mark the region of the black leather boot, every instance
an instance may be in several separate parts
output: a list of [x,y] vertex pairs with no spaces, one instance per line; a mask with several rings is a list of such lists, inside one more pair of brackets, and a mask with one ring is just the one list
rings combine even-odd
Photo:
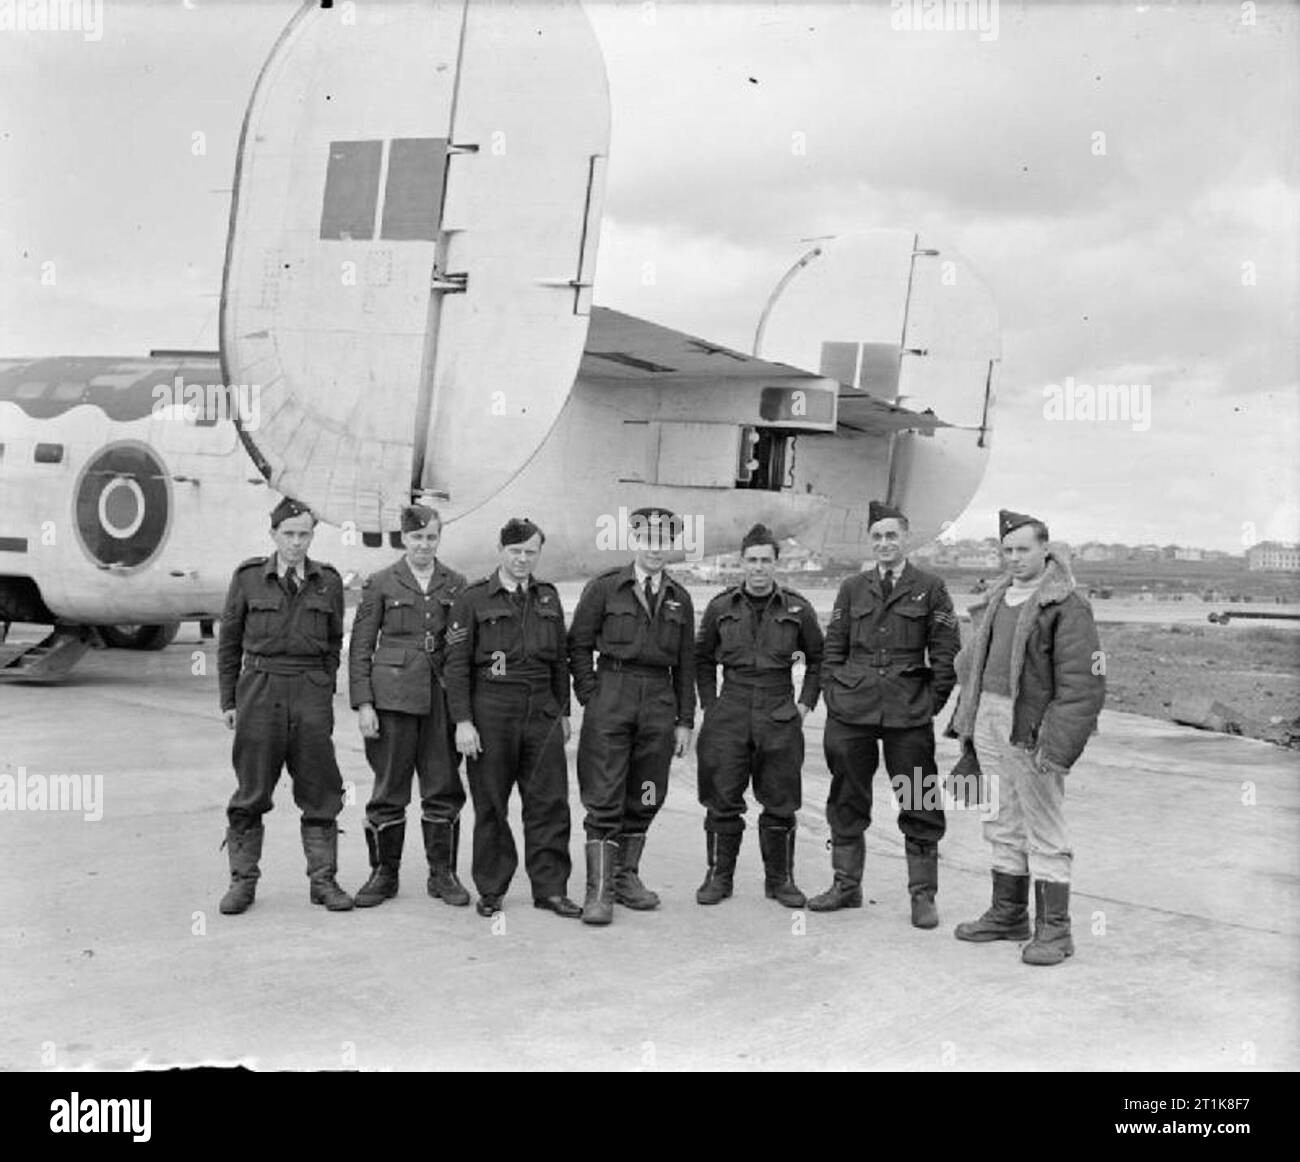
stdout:
[[865,839],[861,835],[847,840],[832,839],[831,860],[834,875],[832,886],[825,892],[808,900],[809,910],[822,912],[861,907],[863,902],[861,882],[865,858]]
[[257,880],[260,876],[259,863],[261,856],[264,832],[260,825],[243,831],[227,830],[225,844],[227,848],[231,879],[229,887],[219,904],[219,910],[222,914],[231,915],[243,913],[254,903]]
[[938,843],[906,838],[905,848],[908,871],[908,887],[911,900],[911,923],[915,928],[932,929],[938,926],[939,920],[934,901],[938,885]]
[[324,906],[330,911],[345,911],[354,908],[354,900],[336,883],[338,830],[336,823],[320,824],[310,824],[303,822],[300,827],[303,847],[307,863],[307,872],[310,882],[310,903]]
[[775,824],[764,824],[760,821],[759,830],[760,846],[765,867],[765,896],[791,908],[801,908],[807,905],[807,899],[793,879],[793,863],[796,835],[796,827],[793,822],[787,825]]
[[990,906],[977,920],[958,924],[954,934],[959,941],[986,942],[1001,940],[1027,940],[1030,935],[1028,912],[1029,877],[992,870],[992,901]]
[[617,841],[611,839],[587,840],[585,847],[587,878],[586,892],[582,914],[582,922],[593,925],[606,925],[612,922],[614,907],[614,878],[618,847]]
[[617,903],[634,910],[652,910],[660,905],[660,896],[645,887],[639,877],[639,864],[643,851],[646,837],[644,833],[622,835],[618,841],[614,885],[615,899]]
[[376,829],[368,821],[365,827],[365,834],[372,872],[370,877],[354,897],[355,906],[361,908],[376,906],[396,896],[399,886],[399,872],[405,832],[405,820],[398,820]]
[[1069,912],[1070,884],[1035,880],[1036,921],[1034,939],[1022,951],[1022,962],[1032,965],[1047,966],[1059,964],[1074,953]]
[[705,879],[696,894],[697,904],[710,905],[719,903],[733,894],[734,872],[737,858],[743,839],[743,833],[722,833],[706,829],[706,842],[708,865]]
[[459,821],[433,820],[422,818],[421,824],[429,870],[427,893],[434,898],[440,898],[447,904],[455,906],[466,906],[470,901],[470,894],[456,876],[459,842]]

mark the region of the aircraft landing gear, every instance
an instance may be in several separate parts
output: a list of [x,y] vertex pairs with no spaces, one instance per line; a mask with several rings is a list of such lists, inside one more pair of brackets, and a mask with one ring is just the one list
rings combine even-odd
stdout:
[[157,624],[97,626],[100,638],[108,648],[115,648],[152,651],[164,649],[176,636],[180,627],[179,622]]

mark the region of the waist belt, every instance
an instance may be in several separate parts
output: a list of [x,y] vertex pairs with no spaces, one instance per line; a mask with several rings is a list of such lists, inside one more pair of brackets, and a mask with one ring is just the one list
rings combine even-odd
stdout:
[[324,657],[307,658],[284,655],[261,655],[246,653],[243,659],[244,669],[264,672],[279,675],[295,675],[315,671],[325,671],[326,667]]
[[396,646],[420,650],[430,655],[442,653],[438,639],[439,635],[435,633],[427,633],[423,635],[411,636],[383,635],[378,643],[378,648],[389,646]]
[[724,685],[732,685],[740,687],[768,690],[789,690],[793,688],[792,678],[789,670],[747,671],[725,667],[723,673]]
[[603,656],[599,659],[598,671],[624,672],[632,675],[666,679],[670,676],[670,667],[662,665],[655,665],[632,660],[627,660],[616,658],[607,658]]
[[887,647],[882,647],[866,651],[867,656],[866,665],[873,667],[886,667],[894,663],[912,664],[919,665],[924,663],[924,651],[909,650]]
[[526,663],[506,664],[504,673],[496,672],[496,662],[482,664],[475,667],[475,672],[478,677],[499,683],[527,684],[533,686],[549,688],[552,677],[550,668],[536,663]]

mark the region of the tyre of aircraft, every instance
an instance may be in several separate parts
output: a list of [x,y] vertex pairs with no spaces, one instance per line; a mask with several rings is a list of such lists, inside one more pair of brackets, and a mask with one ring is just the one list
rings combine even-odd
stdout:
[[179,621],[157,624],[99,626],[98,632],[105,645],[111,648],[156,651],[164,648],[174,640],[180,628]]

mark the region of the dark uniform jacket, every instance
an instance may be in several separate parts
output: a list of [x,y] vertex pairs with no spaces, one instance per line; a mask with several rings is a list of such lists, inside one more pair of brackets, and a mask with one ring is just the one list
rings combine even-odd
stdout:
[[521,610],[501,581],[499,570],[465,588],[455,602],[446,634],[447,649],[444,673],[451,718],[457,723],[473,720],[472,699],[475,688],[484,683],[549,684],[554,704],[543,707],[543,712],[566,718],[570,712],[564,614],[558,591],[552,583],[530,579],[526,607]]
[[445,650],[444,634],[454,600],[466,583],[463,576],[436,560],[427,593],[422,589],[404,557],[366,579],[353,624],[349,650],[350,702],[354,709],[371,702],[376,709],[422,715],[430,713],[434,677],[441,681]]
[[275,673],[292,673],[324,669],[332,687],[339,664],[342,643],[344,602],[342,579],[333,566],[307,558],[303,563],[305,578],[297,595],[292,598],[276,573],[276,555],[248,559],[235,569],[222,614],[218,650],[219,691],[222,711],[236,707],[235,688],[246,654],[252,664]]
[[845,581],[838,592],[826,638],[821,684],[829,715],[847,723],[895,728],[925,725],[943,707],[955,684],[954,658],[961,644],[957,621],[945,584],[937,575],[921,570],[909,561],[896,578],[888,601],[882,594],[879,570],[876,566]]
[[597,688],[594,654],[639,665],[671,669],[677,705],[676,725],[694,726],[695,684],[693,660],[694,618],[692,601],[685,587],[663,571],[653,619],[647,606],[644,591],[637,581],[633,563],[603,572],[586,585],[574,614],[569,637],[569,662],[578,701],[585,706]]
[[703,614],[695,647],[695,662],[700,705],[706,712],[717,698],[717,665],[724,666],[724,682],[733,677],[742,682],[781,685],[781,679],[790,674],[795,652],[803,653],[806,669],[797,702],[813,710],[819,696],[824,637],[816,615],[809,601],[796,591],[777,586],[758,618],[741,585],[724,590],[710,601]]
[[[1105,697],[1105,681],[1099,661],[1102,653],[1090,603],[1076,589],[1074,577],[1065,558],[1049,550],[1045,572],[1034,592],[1018,609],[1011,654],[1011,688],[1013,692],[1012,744],[1036,750],[1040,758],[1066,771],[1076,762],[1095,728]],[[982,678],[992,633],[992,615],[1012,581],[1004,576],[989,590],[986,602],[971,606],[972,638],[957,660],[963,686],[949,731],[967,740],[973,737]]]

